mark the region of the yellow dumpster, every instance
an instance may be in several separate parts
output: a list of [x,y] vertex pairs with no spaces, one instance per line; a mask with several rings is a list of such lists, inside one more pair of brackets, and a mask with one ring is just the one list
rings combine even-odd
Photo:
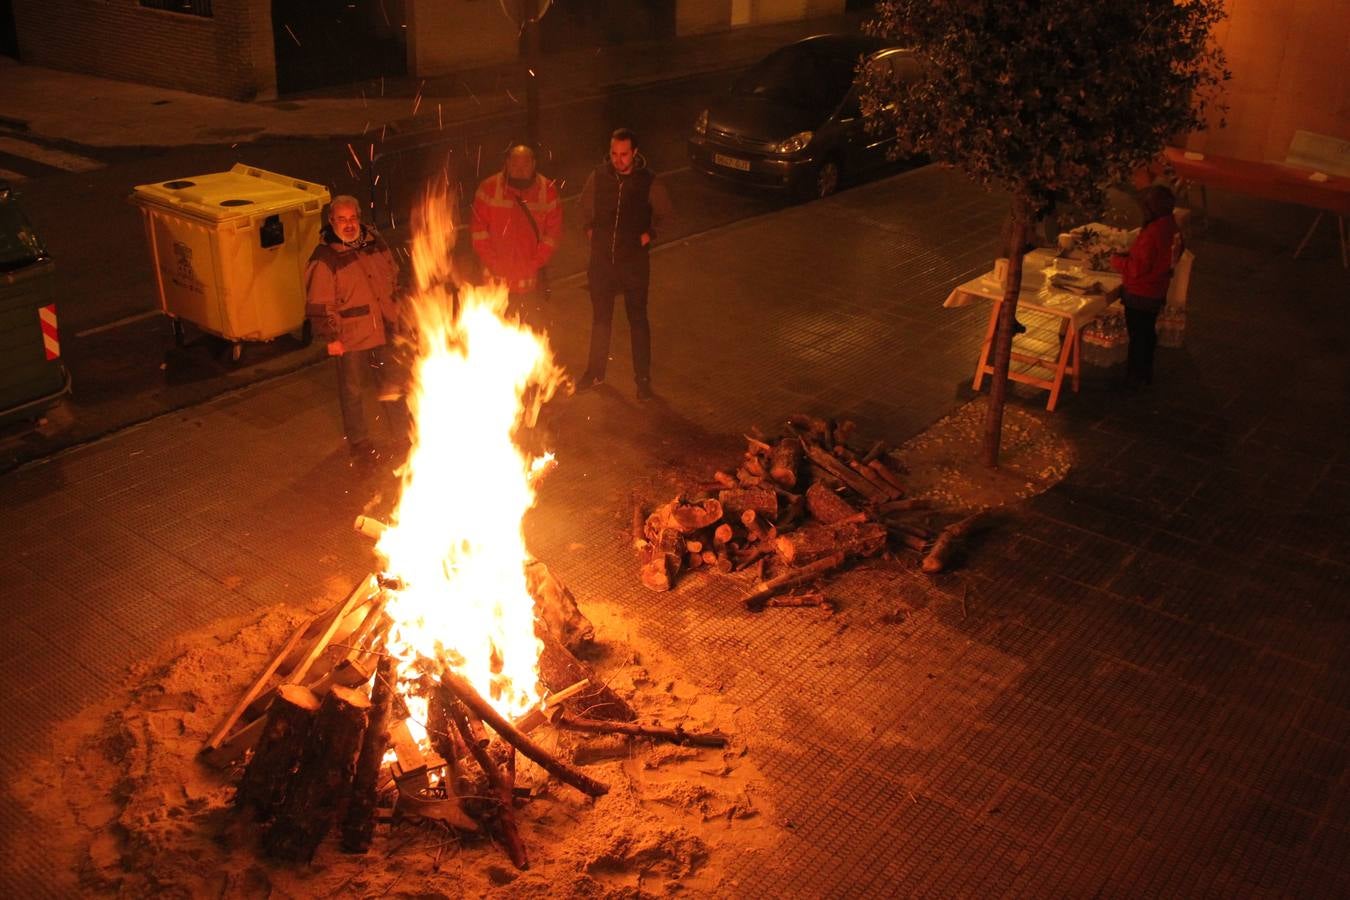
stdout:
[[323,209],[331,197],[325,187],[238,163],[231,170],[135,187],[131,200],[142,212],[162,309],[173,321],[175,338],[182,344],[184,321],[231,342],[233,360],[239,360],[242,341],[266,341],[288,333],[302,333],[305,325],[303,273],[309,256],[320,239]]

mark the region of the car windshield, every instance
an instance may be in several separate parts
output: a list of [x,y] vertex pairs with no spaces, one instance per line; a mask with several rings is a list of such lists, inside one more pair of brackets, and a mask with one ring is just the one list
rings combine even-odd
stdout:
[[14,271],[34,263],[46,255],[45,249],[27,221],[14,203],[0,201],[0,272]]
[[855,60],[825,54],[806,49],[789,47],[775,52],[748,70],[737,80],[732,89],[733,94],[755,96],[804,109],[827,111],[838,105],[853,83]]

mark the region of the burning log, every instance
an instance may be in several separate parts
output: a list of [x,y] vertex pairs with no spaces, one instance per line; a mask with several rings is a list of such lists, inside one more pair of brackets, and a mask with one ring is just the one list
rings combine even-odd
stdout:
[[798,473],[802,458],[802,447],[800,442],[789,437],[785,437],[775,444],[771,452],[769,474],[773,481],[786,488],[791,488],[797,485]]
[[931,550],[922,562],[922,569],[925,573],[934,574],[944,571],[957,551],[961,540],[969,534],[980,522],[984,514],[982,510],[966,517],[944,528],[939,534]]
[[570,651],[575,652],[594,641],[594,626],[580,610],[576,600],[570,590],[557,579],[542,561],[533,560],[525,564],[526,588],[536,602],[536,613],[547,629],[559,639]]
[[299,685],[281,685],[268,712],[257,749],[245,770],[236,793],[235,802],[238,809],[251,811],[254,819],[260,822],[270,820],[285,794],[286,787],[300,757],[320,706],[320,700],[311,690]]
[[701,733],[686,731],[681,725],[671,728],[633,723],[622,723],[570,716],[563,713],[553,719],[553,725],[563,729],[587,733],[618,734],[651,738],[681,745],[700,746],[721,748],[728,744],[728,737],[718,732]]
[[565,764],[555,758],[526,735],[519,731],[480,696],[468,682],[452,672],[447,672],[441,676],[441,685],[497,733],[504,740],[559,780],[593,797],[602,796],[608,792],[608,786]]
[[745,599],[746,608],[755,612],[761,611],[770,597],[793,586],[807,582],[843,565],[845,558],[844,553],[836,553],[797,569],[790,570],[759,584]]
[[543,645],[539,659],[540,680],[550,691],[560,692],[583,681],[588,682],[587,686],[567,701],[572,708],[582,710],[592,717],[633,722],[638,716],[627,702],[606,685],[600,682],[591,668],[573,655],[559,642],[546,632],[535,630]]
[[[458,691],[446,684],[446,678],[454,678],[447,673],[441,682],[442,703],[470,753],[484,774],[497,802],[499,827],[503,844],[514,865],[523,870],[529,867],[528,855],[515,820],[513,801],[513,775],[509,778],[491,757],[484,742],[479,740],[464,708]],[[466,682],[461,682],[460,687],[473,694],[485,708],[489,708]]]
[[350,853],[364,853],[369,849],[374,831],[374,820],[377,803],[379,775],[383,766],[383,759],[390,742],[388,727],[393,702],[395,673],[393,656],[384,655],[378,664],[372,689],[370,712],[354,774],[351,793],[342,828],[341,845],[344,851]]
[[276,859],[307,863],[334,822],[337,804],[346,794],[351,780],[354,761],[365,728],[370,701],[359,691],[339,686],[332,689],[322,702],[299,758],[295,773],[285,791],[285,795],[264,838],[264,847],[268,855]]

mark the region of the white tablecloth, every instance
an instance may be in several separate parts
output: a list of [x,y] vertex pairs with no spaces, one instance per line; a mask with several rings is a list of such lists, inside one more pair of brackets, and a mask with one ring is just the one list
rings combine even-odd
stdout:
[[[1052,250],[1042,249],[1028,254],[1024,259],[1018,307],[1057,316],[1071,321],[1076,329],[1080,329],[1102,313],[1120,294],[1121,277],[1116,273],[1092,271],[1075,261],[1058,259]],[[992,271],[955,287],[944,302],[944,308],[960,307],[981,299],[997,303],[1003,300],[1003,287]],[[1082,295],[1073,292],[1055,289],[1049,282],[1049,276],[1055,271],[1069,273],[1100,284],[1101,292]]]

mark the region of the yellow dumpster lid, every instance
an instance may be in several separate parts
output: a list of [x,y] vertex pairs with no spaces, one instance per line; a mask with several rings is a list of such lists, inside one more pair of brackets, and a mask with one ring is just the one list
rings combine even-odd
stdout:
[[227,172],[205,174],[134,187],[132,202],[171,208],[183,214],[218,222],[287,210],[300,206],[319,209],[331,199],[328,190],[320,185],[243,164],[236,164]]

